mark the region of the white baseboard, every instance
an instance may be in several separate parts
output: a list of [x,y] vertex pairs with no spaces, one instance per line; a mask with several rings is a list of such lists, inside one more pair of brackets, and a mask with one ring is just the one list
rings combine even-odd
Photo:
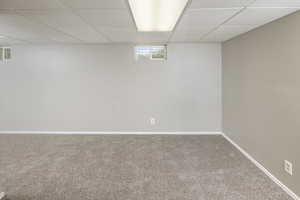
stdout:
[[300,200],[300,198],[290,189],[285,185],[278,179],[272,174],[262,165],[256,160],[248,153],[231,139],[224,133],[223,132],[223,137],[239,150],[239,151],[253,163],[262,171],[274,182],[280,187],[290,196],[295,200]]
[[210,132],[192,131],[184,131],[176,132],[178,131],[170,132],[158,132],[138,131],[133,131],[131,132],[127,131],[123,132],[117,131],[0,131],[0,134],[49,134],[68,135],[103,135],[114,134],[121,135],[119,134],[130,135],[222,135],[222,132]]

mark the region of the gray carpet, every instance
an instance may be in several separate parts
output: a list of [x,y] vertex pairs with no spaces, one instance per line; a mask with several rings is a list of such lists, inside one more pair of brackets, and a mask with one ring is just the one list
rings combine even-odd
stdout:
[[286,194],[221,136],[188,136],[158,135],[152,136],[116,135],[81,136],[77,135],[0,135],[0,190],[7,193],[10,200],[286,200],[290,199]]

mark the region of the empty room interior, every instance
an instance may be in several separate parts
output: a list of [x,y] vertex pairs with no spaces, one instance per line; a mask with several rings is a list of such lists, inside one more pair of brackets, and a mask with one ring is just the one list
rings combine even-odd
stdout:
[[0,200],[300,200],[300,56],[300,0],[0,0]]

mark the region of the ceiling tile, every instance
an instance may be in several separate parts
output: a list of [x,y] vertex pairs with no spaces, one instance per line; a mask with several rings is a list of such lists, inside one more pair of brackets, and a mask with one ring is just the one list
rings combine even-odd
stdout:
[[250,6],[253,7],[300,7],[300,1],[298,0],[257,0]]
[[0,35],[3,35],[14,38],[31,42],[43,43],[46,42],[69,42],[74,43],[72,42],[77,42],[79,41],[71,37],[62,33],[49,28],[49,27],[34,23],[21,16],[12,14],[10,13],[5,13],[1,12],[0,15]]
[[138,32],[137,38],[136,42],[141,43],[158,43],[163,44],[167,42],[171,34],[171,32]]
[[58,10],[52,10],[48,11],[18,11],[18,13],[33,20],[38,21],[49,26],[61,31],[78,39],[84,42],[91,43],[91,42],[100,43],[107,42],[107,40],[94,29],[83,21],[80,17],[72,13],[73,12]]
[[170,41],[173,42],[199,42],[201,40],[201,36],[206,33],[199,34],[194,32],[190,32],[186,33],[178,32],[180,33],[174,33],[174,34],[171,39]]
[[64,3],[69,6],[73,8],[80,9],[126,9],[127,7],[125,1],[126,0],[60,0]]
[[213,32],[206,36],[207,37],[202,38],[203,41],[216,42],[222,42],[230,39],[239,35],[247,32],[254,28],[255,28],[255,26],[251,26],[245,25],[246,26],[232,25],[223,25],[221,26]]
[[130,12],[127,10],[122,10],[110,9],[106,10],[102,9],[96,10],[86,9],[82,9],[84,10],[79,10],[78,13],[89,23],[95,26],[100,29],[105,27],[118,28],[131,28],[135,29],[135,26],[132,18],[131,17]]
[[249,7],[229,21],[227,24],[230,25],[262,25],[282,17],[296,11],[298,9],[296,8],[257,8]]
[[134,42],[136,41],[137,33],[135,30],[131,29],[114,28],[110,28],[106,27],[107,28],[102,28],[101,31],[111,40],[109,41],[115,42],[119,42],[123,43],[130,42]]
[[171,42],[199,42],[201,40],[202,36],[209,32],[212,29],[208,27],[203,27],[202,29],[194,30],[179,30],[177,29],[174,33],[171,38]]
[[101,30],[109,37],[109,38],[112,42],[129,43],[127,42],[142,43],[166,43],[171,33],[169,32],[137,32],[136,30],[130,29],[110,28],[105,28]]
[[204,8],[227,8],[242,7],[246,6],[253,2],[255,0],[193,0],[189,8],[193,9]]
[[0,8],[3,9],[62,9],[63,7],[63,5],[57,0],[0,0]]
[[18,40],[5,37],[1,37],[0,40],[0,45],[10,45],[19,44],[17,45],[22,44],[27,44],[26,42]]
[[[0,0],[0,34],[7,36],[9,38],[0,38],[0,44],[29,42],[38,43],[46,42],[51,43],[61,42],[68,43],[107,43],[108,39],[112,42],[119,42],[124,43],[128,42],[141,43],[166,43],[170,37],[171,33],[137,32],[135,25],[127,5],[126,0]],[[277,19],[300,9],[300,0],[255,0],[215,0],[192,0],[188,8],[179,22],[171,39],[172,42],[198,42],[204,39],[204,41],[224,41],[262,25]],[[239,12],[245,6],[249,7],[222,25],[221,24]],[[78,16],[65,7],[73,7],[79,16]],[[220,25],[220,27],[210,34],[203,38],[207,33]]]
[[202,29],[208,27],[212,28],[217,26],[224,22],[226,20],[231,17],[239,11],[241,10],[237,8],[233,8],[235,9],[204,9],[188,10],[183,16],[178,25],[175,29],[187,29],[191,30],[198,29]]

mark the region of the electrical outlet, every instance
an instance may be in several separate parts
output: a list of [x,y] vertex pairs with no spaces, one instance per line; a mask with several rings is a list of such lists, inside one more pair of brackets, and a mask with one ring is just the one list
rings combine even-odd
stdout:
[[289,174],[292,176],[293,172],[293,167],[292,163],[286,160],[284,160],[284,170]]
[[150,123],[151,125],[155,125],[156,123],[156,119],[154,118],[150,118]]

